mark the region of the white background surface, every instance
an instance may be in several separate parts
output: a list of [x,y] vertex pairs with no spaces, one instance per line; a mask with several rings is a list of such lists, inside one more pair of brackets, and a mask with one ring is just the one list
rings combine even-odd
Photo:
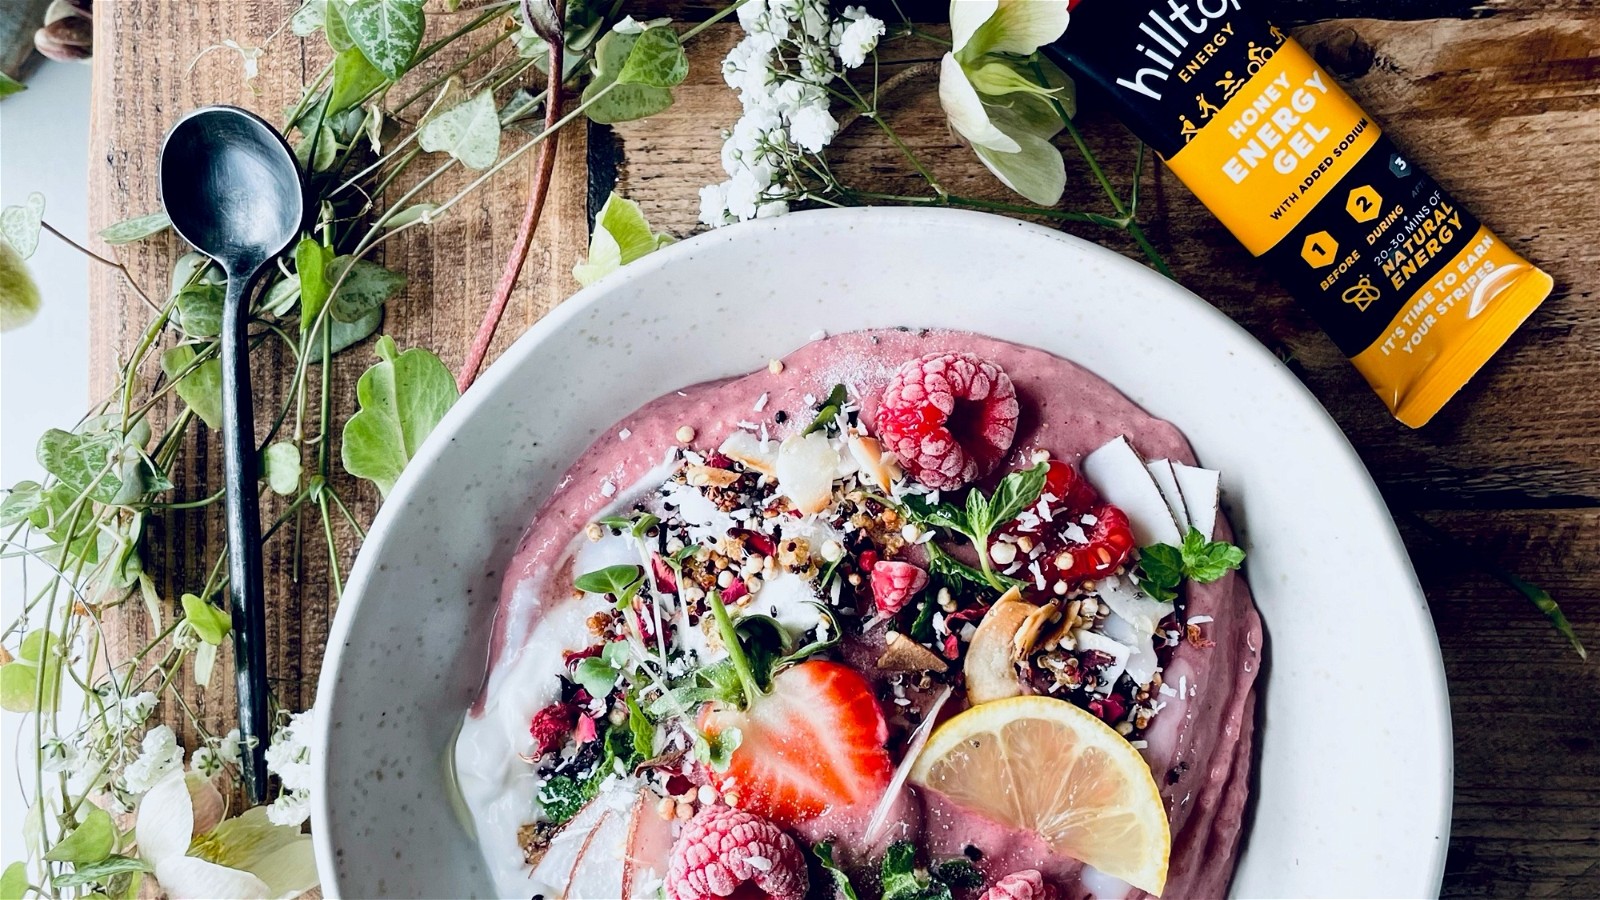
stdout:
[[[38,435],[52,427],[70,428],[88,405],[88,344],[87,259],[46,232],[28,264],[42,292],[42,309],[30,324],[0,337],[0,487],[43,475],[33,456]],[[29,89],[0,102],[0,205],[20,204],[34,190],[46,196],[45,221],[76,240],[85,241],[87,230],[86,198],[90,71],[87,65],[44,63],[29,80]],[[0,713],[0,865],[22,858],[23,848],[20,825],[25,809],[17,772],[31,767],[31,761],[15,759],[24,716]],[[6,559],[0,566],[0,617],[8,624],[23,606],[19,561]]]

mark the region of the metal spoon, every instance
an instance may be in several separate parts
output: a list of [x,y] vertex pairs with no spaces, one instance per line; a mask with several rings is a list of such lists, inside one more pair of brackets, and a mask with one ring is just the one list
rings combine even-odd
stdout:
[[223,268],[227,276],[221,340],[224,463],[229,576],[244,779],[251,803],[263,802],[267,783],[265,752],[270,737],[265,618],[258,497],[258,468],[247,342],[250,295],[260,275],[300,232],[305,213],[304,186],[294,155],[280,134],[259,117],[235,107],[213,106],[191,111],[173,126],[162,146],[159,177],[162,202],[176,232]]

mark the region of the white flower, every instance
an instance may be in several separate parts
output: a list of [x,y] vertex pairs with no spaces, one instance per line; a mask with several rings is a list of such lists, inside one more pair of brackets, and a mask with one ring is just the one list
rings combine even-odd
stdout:
[[145,793],[172,773],[182,771],[183,753],[171,728],[165,725],[158,725],[147,732],[142,741],[140,755],[126,767],[123,774],[124,786],[128,793],[136,795]]
[[219,742],[216,752],[221,761],[228,764],[238,764],[240,760],[241,746],[241,736],[238,728],[232,728]]
[[190,769],[207,777],[214,775],[222,769],[223,765],[216,751],[209,745],[202,745],[197,747],[192,751],[190,759]]
[[747,220],[756,217],[757,206],[767,185],[758,183],[755,177],[746,169],[734,175],[727,184],[727,207],[730,214],[741,220]]
[[876,48],[878,41],[887,31],[883,21],[867,14],[862,7],[846,7],[840,21],[834,25],[832,40],[843,66],[849,70],[863,65],[867,56]]
[[838,123],[829,113],[827,105],[823,103],[806,106],[798,111],[791,119],[790,134],[799,146],[811,153],[819,153],[831,142],[838,129]]
[[74,771],[80,758],[80,752],[76,746],[60,739],[51,738],[44,741],[39,754],[39,763],[42,771],[49,774],[70,773]]
[[155,876],[165,894],[175,900],[220,900],[295,897],[316,885],[318,880],[310,837],[294,829],[269,824],[266,809],[256,807],[198,837],[194,836],[195,811],[189,788],[183,775],[173,771],[151,788],[139,805],[135,833],[140,857],[153,868]]
[[286,788],[291,791],[311,788],[314,782],[311,760],[310,744],[313,739],[317,723],[314,709],[292,714],[286,724],[275,732],[266,752],[266,760],[269,770],[278,775]]
[[274,825],[298,827],[310,817],[310,791],[305,789],[283,792],[271,805],[266,808],[266,816]]
[[699,190],[700,206],[699,221],[707,226],[714,227],[730,224],[734,221],[729,215],[727,207],[727,189],[726,182],[704,186]]
[[145,691],[107,705],[104,716],[107,728],[114,734],[141,727],[153,712],[157,704],[157,696],[152,692]]

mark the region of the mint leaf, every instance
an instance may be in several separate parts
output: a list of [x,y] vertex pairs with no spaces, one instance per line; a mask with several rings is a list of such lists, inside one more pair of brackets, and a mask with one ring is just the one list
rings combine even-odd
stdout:
[[1184,563],[1181,549],[1167,544],[1157,544],[1141,549],[1138,566],[1140,570],[1139,587],[1155,600],[1172,601],[1177,597],[1177,589],[1183,578]]
[[989,504],[988,515],[989,531],[1014,519],[1022,512],[1037,502],[1042,492],[1048,472],[1048,463],[1042,463],[1029,469],[1009,473],[999,484]]
[[357,383],[357,397],[361,408],[345,425],[341,450],[342,465],[350,474],[373,481],[386,496],[408,462],[459,396],[454,378],[437,356],[423,348],[412,348],[400,353],[392,337],[382,336],[376,348],[380,361],[363,373]]
[[953,888],[976,888],[983,884],[983,876],[968,859],[956,857],[934,866],[933,875]]
[[563,824],[577,814],[592,797],[585,782],[566,774],[557,774],[547,779],[538,794],[537,798],[546,817],[554,824]]
[[832,842],[822,842],[813,845],[812,850],[824,870],[828,872],[833,880],[837,894],[844,900],[860,900],[848,874],[834,861]]
[[806,435],[819,431],[826,431],[834,422],[843,406],[847,401],[847,392],[843,383],[834,386],[813,420],[801,434]]
[[914,845],[907,841],[899,841],[890,845],[880,865],[880,876],[882,887],[882,900],[948,900],[951,896],[949,888],[941,882],[917,871]]
[[950,503],[932,504],[922,495],[909,494],[901,498],[902,507],[908,518],[916,524],[955,532],[969,536],[971,532],[966,511]]
[[641,759],[648,759],[652,757],[654,750],[655,725],[640,708],[634,693],[628,693],[624,699],[629,714],[627,722],[633,745],[634,754]]
[[1227,573],[1241,567],[1245,554],[1241,549],[1229,543],[1219,541],[1207,542],[1202,534],[1192,526],[1183,541],[1182,554],[1185,573],[1198,583],[1210,583],[1220,579]]

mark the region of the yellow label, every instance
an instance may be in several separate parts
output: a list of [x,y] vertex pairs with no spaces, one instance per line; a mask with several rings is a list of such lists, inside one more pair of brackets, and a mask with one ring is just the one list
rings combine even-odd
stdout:
[[1167,161],[1176,174],[1254,255],[1260,256],[1281,241],[1306,213],[1318,204],[1378,139],[1380,129],[1299,45],[1288,39],[1253,72],[1229,72],[1218,85],[1228,99],[1220,109],[1201,103],[1202,125],[1188,135],[1188,144]]

